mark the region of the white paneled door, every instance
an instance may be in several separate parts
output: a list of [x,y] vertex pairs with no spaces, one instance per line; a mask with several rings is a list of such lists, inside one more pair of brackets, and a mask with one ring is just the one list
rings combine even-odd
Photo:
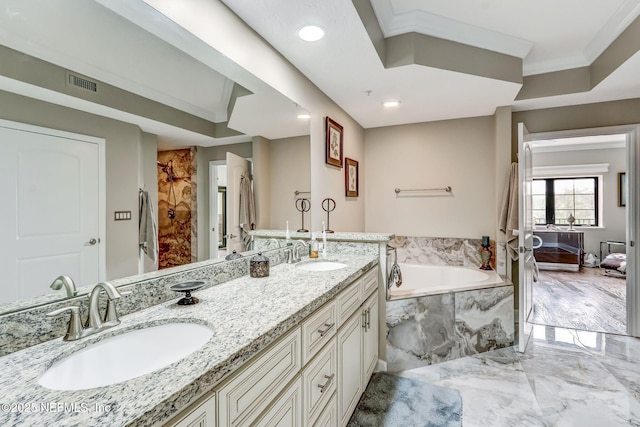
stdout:
[[532,328],[530,316],[532,315],[534,257],[533,252],[533,224],[532,201],[532,158],[528,132],[523,123],[518,123],[518,166],[520,190],[519,195],[519,300],[519,331],[518,350],[524,354],[530,337]]
[[4,277],[0,284],[0,303],[13,301],[61,291],[53,291],[49,286],[56,277],[63,274],[72,277],[78,286],[99,282],[101,260],[100,223],[103,219],[100,213],[100,140],[92,138],[4,121],[0,121],[0,144],[3,154],[0,158],[0,168],[3,172],[3,180],[0,186],[0,199],[6,204],[0,211],[0,269]]

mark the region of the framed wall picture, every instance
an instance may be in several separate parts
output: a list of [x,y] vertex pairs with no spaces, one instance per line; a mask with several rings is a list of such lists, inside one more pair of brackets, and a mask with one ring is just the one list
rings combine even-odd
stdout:
[[618,207],[625,207],[627,203],[627,178],[625,172],[619,172],[618,175]]
[[345,195],[348,197],[358,197],[359,189],[359,180],[358,161],[349,158],[345,158]]
[[342,167],[343,163],[343,127],[333,120],[326,116],[325,122],[326,132],[326,163],[338,167]]

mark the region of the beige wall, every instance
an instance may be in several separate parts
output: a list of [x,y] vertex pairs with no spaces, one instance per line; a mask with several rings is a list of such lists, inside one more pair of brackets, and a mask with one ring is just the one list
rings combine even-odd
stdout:
[[618,206],[618,172],[626,172],[626,155],[624,147],[623,148],[607,149],[557,152],[533,153],[533,167],[548,166],[557,166],[591,164],[609,163],[609,172],[601,174],[603,178],[602,199],[602,218],[604,229],[594,229],[587,227],[579,228],[585,232],[585,252],[599,255],[599,242],[608,240],[621,241],[626,241],[626,208]]
[[[217,28],[216,32],[204,31],[192,22],[178,22],[184,27],[241,67],[311,113],[310,126],[310,156],[312,204],[311,219],[313,230],[320,230],[323,213],[321,206],[322,198],[333,197],[338,205],[332,216],[332,228],[337,231],[364,231],[364,197],[345,199],[344,194],[344,169],[326,166],[325,159],[324,117],[329,116],[344,127],[344,155],[361,162],[364,152],[364,136],[362,127],[340,108],[279,53],[223,4],[219,2],[209,2],[201,8],[201,15],[206,16],[211,28]],[[252,88],[252,81],[239,77],[235,80],[244,87]]]
[[[301,227],[301,214],[296,210],[294,191],[310,191],[310,151],[309,136],[296,137],[270,141],[270,197],[270,222],[264,226],[271,229],[284,229],[288,219],[290,231],[295,231]],[[309,217],[308,212],[305,216],[305,228],[309,228]],[[300,197],[308,197],[308,194],[304,194]]]
[[[137,126],[9,93],[0,91],[0,118],[28,124],[102,138],[106,140],[106,232],[105,240],[106,250],[106,280],[138,274],[138,187],[145,184],[145,177],[139,168],[142,163],[154,162],[153,158],[141,159],[140,145],[143,139],[141,131]],[[114,221],[114,211],[132,211],[132,221]]]
[[[157,152],[158,150],[158,139],[156,135],[142,132],[142,143],[140,147],[140,166],[141,173],[139,187],[147,191],[149,195],[156,219],[157,221],[158,209]],[[141,251],[141,258],[142,262],[140,268],[139,273],[143,273],[157,270],[157,259],[155,263]]]
[[[398,235],[444,237],[477,237],[489,235],[495,238],[496,196],[496,174],[495,117],[480,117],[371,129],[365,130],[365,199],[366,203],[365,228],[367,232],[392,232]],[[397,198],[393,188],[415,189],[451,186],[453,190],[451,194],[440,192],[432,196],[403,194]]]

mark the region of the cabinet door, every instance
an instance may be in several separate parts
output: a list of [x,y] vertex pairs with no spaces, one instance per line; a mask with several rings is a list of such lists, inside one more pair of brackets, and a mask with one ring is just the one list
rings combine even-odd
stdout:
[[360,309],[349,318],[341,328],[338,333],[338,387],[337,394],[340,425],[345,426],[357,404],[363,391],[361,378],[363,355],[362,349],[363,329],[363,311]]
[[302,425],[302,396],[301,379],[298,379],[288,388],[280,398],[276,400],[273,404],[253,425],[257,427],[297,427]]
[[249,425],[259,415],[299,372],[301,368],[300,344],[301,340],[300,328],[296,328],[293,332],[278,340],[275,345],[264,353],[248,362],[247,367],[237,375],[233,376],[229,382],[218,390],[218,422],[220,426],[230,426]]
[[215,427],[215,394],[196,408],[185,417],[176,423],[171,425],[174,427]]
[[365,311],[365,325],[363,337],[363,362],[362,389],[364,390],[377,364],[378,358],[378,340],[379,336],[378,311],[378,292],[374,292],[371,296],[365,303],[363,307]]

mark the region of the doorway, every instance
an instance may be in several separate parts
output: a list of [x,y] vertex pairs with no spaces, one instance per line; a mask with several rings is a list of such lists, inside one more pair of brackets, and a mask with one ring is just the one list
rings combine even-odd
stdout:
[[[634,192],[626,184],[630,176],[636,176],[638,171],[634,154],[639,144],[637,126],[628,126],[537,134],[532,136],[532,215],[534,219],[534,253],[539,269],[532,296],[534,310],[529,321],[533,323],[607,333],[637,335],[637,286],[634,282],[636,259],[634,245],[637,226],[634,222]],[[609,262],[613,259],[623,259],[622,265],[615,266]],[[628,178],[625,183],[620,177]]]

